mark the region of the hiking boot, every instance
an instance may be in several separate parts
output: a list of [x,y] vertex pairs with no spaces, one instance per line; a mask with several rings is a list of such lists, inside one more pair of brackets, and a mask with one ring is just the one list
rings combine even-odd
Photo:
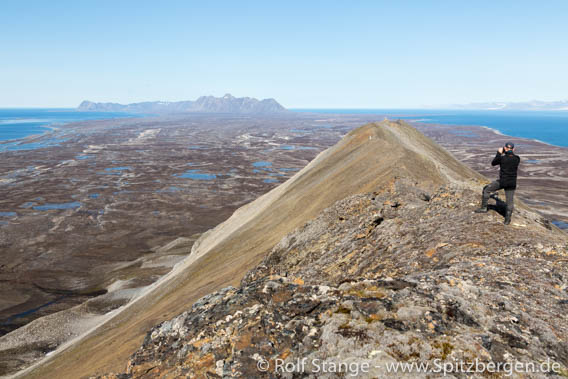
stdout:
[[512,211],[507,210],[504,222],[505,225],[509,225],[511,221]]
[[[482,193],[480,208],[477,209],[473,212],[478,213],[487,213],[488,211],[488,200]],[[484,189],[485,191],[485,188]]]

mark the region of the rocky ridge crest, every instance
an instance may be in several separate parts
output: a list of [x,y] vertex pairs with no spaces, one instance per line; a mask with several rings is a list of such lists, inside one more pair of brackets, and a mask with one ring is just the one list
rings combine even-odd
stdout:
[[[479,193],[466,187],[449,184],[431,190],[410,179],[397,178],[378,191],[352,195],[336,202],[313,219],[285,236],[260,263],[246,274],[238,287],[226,287],[199,300],[187,311],[149,331],[142,346],[133,354],[124,373],[103,376],[117,378],[179,377],[349,377],[353,372],[322,372],[308,362],[353,363],[356,368],[366,362],[371,369],[358,377],[415,377],[426,374],[387,373],[385,365],[398,362],[419,363],[479,361],[489,363],[521,362],[539,364],[548,360],[559,365],[557,371],[532,374],[528,377],[560,377],[568,375],[568,237],[528,208],[518,209],[511,227],[504,226],[498,213],[479,215],[472,212],[478,206]],[[296,363],[304,358],[308,363],[301,371],[286,373],[277,369],[277,362]],[[486,372],[474,374],[453,373],[457,377],[505,377],[504,371],[493,375]]]

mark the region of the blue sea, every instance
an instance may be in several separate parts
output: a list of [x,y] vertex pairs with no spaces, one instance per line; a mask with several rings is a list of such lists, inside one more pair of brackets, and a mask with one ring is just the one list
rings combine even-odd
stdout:
[[333,114],[373,114],[419,122],[456,125],[473,125],[489,127],[507,135],[524,138],[534,139],[555,145],[568,147],[568,111],[515,111],[497,110],[493,111],[487,110],[431,110],[409,109],[294,109],[294,111]]
[[[0,142],[16,140],[32,135],[42,134],[59,125],[79,121],[99,119],[106,119],[122,117],[131,117],[133,116],[125,113],[105,112],[94,112],[78,111],[74,109],[0,109]],[[6,143],[0,145],[0,151],[7,150],[20,150],[30,148],[42,147],[44,145],[36,144]],[[49,145],[49,140],[45,142]]]

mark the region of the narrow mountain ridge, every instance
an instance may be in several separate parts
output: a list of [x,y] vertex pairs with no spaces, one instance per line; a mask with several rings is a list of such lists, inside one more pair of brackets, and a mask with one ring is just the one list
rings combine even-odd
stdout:
[[[82,338],[59,350],[35,367],[23,373],[28,377],[43,377],[55,371],[60,378],[73,378],[123,371],[125,363],[145,340],[142,350],[151,355],[154,348],[164,343],[147,336],[147,331],[154,326],[181,314],[190,315],[204,314],[209,321],[219,317],[223,313],[207,314],[207,308],[198,308],[204,304],[215,304],[209,300],[195,301],[222,288],[225,294],[246,290],[247,285],[270,280],[272,274],[284,278],[275,285],[301,285],[313,279],[315,285],[339,285],[316,270],[325,270],[325,261],[314,261],[314,272],[302,274],[298,271],[298,283],[287,273],[299,269],[307,259],[301,256],[291,262],[285,271],[281,266],[264,264],[268,269],[257,266],[264,259],[273,255],[273,249],[297,230],[316,218],[326,209],[350,197],[367,196],[374,207],[386,207],[381,209],[368,208],[368,203],[357,205],[350,218],[360,217],[361,229],[376,224],[379,231],[388,226],[394,237],[407,222],[420,230],[423,214],[417,213],[407,219],[396,217],[386,223],[390,210],[405,212],[420,204],[416,212],[440,213],[467,215],[460,224],[462,233],[470,233],[466,226],[479,221],[481,236],[505,231],[499,215],[478,216],[474,219],[471,213],[485,178],[457,161],[446,151],[405,123],[386,120],[380,123],[369,124],[353,130],[334,146],[324,151],[286,182],[238,210],[226,221],[202,235],[192,248],[191,254],[167,275],[101,325]],[[518,228],[523,233],[530,228],[536,228],[535,240],[547,238],[563,243],[565,235],[549,225],[539,216],[520,204],[511,229]],[[402,242],[434,235],[451,225],[450,219],[433,219],[426,234],[400,234],[399,250],[404,250]],[[234,359],[227,355],[215,360],[216,355],[204,351],[207,375],[218,375],[218,366]],[[146,365],[150,360],[135,358],[147,354],[139,350],[130,364],[127,375],[140,375],[136,368]],[[344,278],[357,281],[360,276],[369,278],[377,262],[368,261],[356,275]],[[355,253],[347,250],[328,257],[333,261],[343,259],[342,271],[349,269],[351,260],[340,255]],[[172,366],[150,363],[161,367],[156,373],[179,369],[174,358],[163,357]],[[433,260],[439,259],[434,253],[447,245],[449,250],[455,244],[442,241],[427,249],[434,249]],[[235,289],[245,274],[256,279],[250,282],[244,281],[240,289]],[[361,241],[360,233],[348,233],[346,239]],[[269,296],[260,306],[259,311],[271,301]],[[565,246],[554,251],[561,255],[565,253]],[[438,192],[441,203],[431,201]],[[372,212],[371,224],[364,221]],[[309,240],[311,235],[304,235],[300,240]],[[180,344],[188,344],[190,340],[180,340]],[[423,208],[436,203],[437,208]],[[186,313],[195,302],[194,311]],[[213,295],[217,300],[226,296]],[[287,262],[283,256],[277,262]],[[316,287],[305,287],[310,292]],[[401,271],[397,275],[410,275]],[[409,200],[403,196],[415,196]],[[415,247],[418,255],[421,247]]]

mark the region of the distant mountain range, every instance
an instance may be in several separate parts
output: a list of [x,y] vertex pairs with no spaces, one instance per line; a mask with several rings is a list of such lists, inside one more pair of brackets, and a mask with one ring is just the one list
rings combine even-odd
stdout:
[[534,100],[527,102],[484,102],[456,105],[452,105],[452,108],[463,109],[492,110],[547,110],[551,111],[556,110],[561,110],[568,111],[568,100],[548,102],[542,101]]
[[77,109],[83,111],[121,112],[136,113],[222,113],[249,114],[267,114],[287,112],[287,110],[274,99],[269,99],[259,100],[254,98],[246,97],[237,98],[227,93],[224,97],[203,96],[194,101],[165,102],[161,101],[143,102],[129,104],[107,103],[97,103],[89,101],[83,101]]

